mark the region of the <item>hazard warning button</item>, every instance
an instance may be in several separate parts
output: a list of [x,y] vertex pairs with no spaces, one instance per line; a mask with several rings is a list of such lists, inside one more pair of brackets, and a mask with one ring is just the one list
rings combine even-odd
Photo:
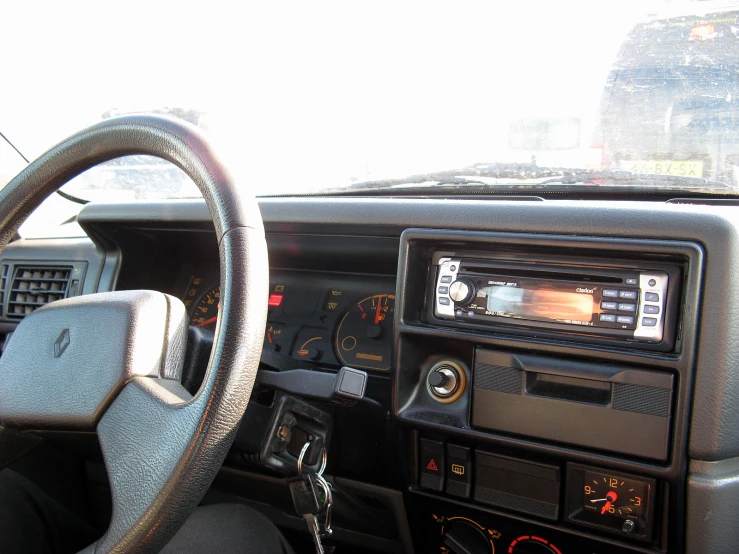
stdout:
[[423,488],[436,491],[442,491],[444,481],[445,455],[443,442],[422,438],[420,440],[420,486]]

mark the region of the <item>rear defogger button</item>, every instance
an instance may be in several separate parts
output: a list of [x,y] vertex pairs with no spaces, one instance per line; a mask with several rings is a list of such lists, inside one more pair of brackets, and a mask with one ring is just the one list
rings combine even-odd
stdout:
[[446,486],[446,492],[450,495],[462,498],[469,498],[471,493],[472,473],[471,453],[469,448],[456,445],[447,444],[446,473],[447,477]]

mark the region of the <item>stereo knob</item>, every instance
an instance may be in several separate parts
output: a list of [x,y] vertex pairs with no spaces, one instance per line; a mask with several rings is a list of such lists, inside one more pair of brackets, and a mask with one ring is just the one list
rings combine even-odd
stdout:
[[456,304],[463,305],[468,304],[473,298],[475,294],[475,290],[473,284],[467,280],[461,279],[453,282],[449,288],[449,296]]

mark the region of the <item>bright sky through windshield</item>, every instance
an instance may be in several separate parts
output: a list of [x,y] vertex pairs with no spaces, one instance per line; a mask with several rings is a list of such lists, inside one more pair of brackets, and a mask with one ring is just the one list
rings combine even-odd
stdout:
[[35,157],[67,135],[99,120],[104,111],[177,107],[208,111],[213,130],[222,137],[221,146],[246,165],[257,192],[296,191],[349,184],[352,180],[396,176],[496,159],[508,147],[508,120],[512,117],[581,117],[584,130],[591,129],[606,77],[625,34],[647,11],[643,2],[561,2],[413,3],[318,3],[150,2],[76,2],[6,3],[0,23],[0,49],[5,80],[0,105],[0,128],[28,157]]

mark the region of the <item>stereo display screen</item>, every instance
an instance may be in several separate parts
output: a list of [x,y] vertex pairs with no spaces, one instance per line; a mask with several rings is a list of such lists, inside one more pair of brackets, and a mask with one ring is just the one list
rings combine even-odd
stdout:
[[477,305],[482,308],[482,299],[486,298],[486,315],[498,316],[586,325],[592,325],[593,316],[598,310],[598,300],[594,297],[595,289],[581,286],[574,287],[571,283],[549,283],[532,285],[520,283],[492,284],[478,290]]

